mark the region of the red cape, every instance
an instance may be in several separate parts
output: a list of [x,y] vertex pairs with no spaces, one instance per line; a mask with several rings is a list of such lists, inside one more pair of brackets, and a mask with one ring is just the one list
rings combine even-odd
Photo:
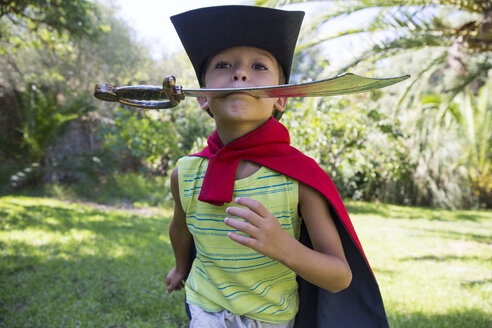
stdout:
[[[191,155],[209,158],[209,163],[198,200],[217,205],[232,201],[235,172],[240,160],[252,161],[295,179],[318,190],[326,199],[330,206],[332,215],[338,230],[346,256],[352,271],[353,277],[351,285],[344,291],[337,293],[330,293],[300,279],[299,288],[301,304],[296,320],[296,327],[388,327],[383,304],[376,281],[342,200],[334,184],[326,172],[322,170],[316,162],[290,145],[290,138],[287,129],[272,117],[264,125],[242,137],[223,145],[215,130],[208,139],[208,146],[198,153]],[[312,248],[305,226],[303,227],[300,240]]]

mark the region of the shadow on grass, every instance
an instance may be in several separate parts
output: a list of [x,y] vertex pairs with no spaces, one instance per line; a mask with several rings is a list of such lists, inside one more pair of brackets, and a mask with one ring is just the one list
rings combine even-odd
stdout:
[[383,269],[379,267],[372,267],[372,269],[376,276],[383,275],[391,276],[395,274],[396,274],[396,270],[384,269]]
[[463,328],[467,327],[474,328],[488,328],[492,327],[492,319],[489,314],[477,309],[465,309],[461,310],[439,314],[428,314],[416,312],[408,314],[388,313],[388,318],[391,328],[456,328],[458,327]]
[[[482,231],[486,234],[481,234],[466,232],[460,232],[448,230],[419,227],[420,228],[408,229],[409,230],[413,230],[419,233],[425,232],[427,233],[434,234],[439,236],[439,238],[443,238],[457,241],[462,240],[471,241],[484,244],[490,244],[492,239],[490,235],[490,231],[486,230]],[[483,229],[486,229],[485,225]]]
[[462,281],[460,285],[463,287],[470,288],[483,285],[487,285],[487,284],[492,286],[492,277],[491,279],[475,280],[474,280],[463,282]]
[[349,214],[355,214],[370,215],[387,216],[389,212],[386,206],[384,205],[374,204],[363,202],[349,201],[345,203],[347,210]]
[[9,236],[0,245],[0,327],[22,327],[26,326],[45,327],[129,327],[147,326],[154,327],[186,327],[187,320],[184,310],[184,296],[182,292],[166,295],[165,276],[174,264],[173,252],[167,237],[169,217],[141,217],[113,211],[100,211],[84,206],[57,203],[50,205],[42,201],[37,204],[3,200],[0,204],[0,229]]
[[470,221],[476,221],[481,220],[492,219],[492,211],[488,210],[490,211],[486,211],[474,212],[473,214],[469,214],[462,211],[456,214],[456,218],[459,220]]
[[442,256],[428,255],[424,255],[426,256],[410,257],[405,257],[398,260],[402,262],[411,261],[430,261],[437,262],[458,261],[469,262],[467,261],[492,262],[492,257],[488,258],[489,259],[482,257],[484,256],[464,256],[448,255]]
[[353,201],[347,201],[346,206],[349,214],[368,215],[377,215],[385,218],[398,219],[403,219],[416,220],[421,219],[433,221],[461,221],[482,222],[488,220],[492,220],[492,211],[488,210],[473,211],[457,210],[448,210],[420,207],[404,206],[385,204],[381,204]]

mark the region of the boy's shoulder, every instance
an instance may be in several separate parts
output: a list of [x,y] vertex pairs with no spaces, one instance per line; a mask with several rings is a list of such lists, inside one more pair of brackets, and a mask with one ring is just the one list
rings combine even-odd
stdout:
[[208,165],[208,158],[196,156],[186,156],[179,159],[178,160],[176,168],[178,170],[178,174],[181,179],[187,176],[205,175],[206,170]]
[[204,162],[208,162],[208,158],[203,157],[199,156],[190,155],[186,156],[185,156],[178,159],[178,167],[186,165],[186,166],[191,165],[199,165],[199,164]]

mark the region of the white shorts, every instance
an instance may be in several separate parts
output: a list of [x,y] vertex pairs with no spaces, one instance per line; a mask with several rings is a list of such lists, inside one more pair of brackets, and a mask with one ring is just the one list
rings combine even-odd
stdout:
[[285,323],[275,324],[256,320],[243,315],[237,315],[225,310],[218,312],[208,312],[197,306],[189,304],[188,303],[191,315],[190,328],[293,328],[295,319]]

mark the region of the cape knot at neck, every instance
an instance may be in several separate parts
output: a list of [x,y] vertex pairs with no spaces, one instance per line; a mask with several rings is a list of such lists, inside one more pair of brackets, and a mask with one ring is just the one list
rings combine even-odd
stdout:
[[284,152],[285,147],[289,147],[290,139],[288,131],[283,125],[273,118],[270,118],[267,122],[249,133],[224,145],[218,135],[217,131],[214,131],[207,140],[208,146],[201,152],[195,155],[210,158],[198,200],[217,205],[232,201],[235,174],[238,165],[241,160],[247,160],[261,164],[262,160]]

